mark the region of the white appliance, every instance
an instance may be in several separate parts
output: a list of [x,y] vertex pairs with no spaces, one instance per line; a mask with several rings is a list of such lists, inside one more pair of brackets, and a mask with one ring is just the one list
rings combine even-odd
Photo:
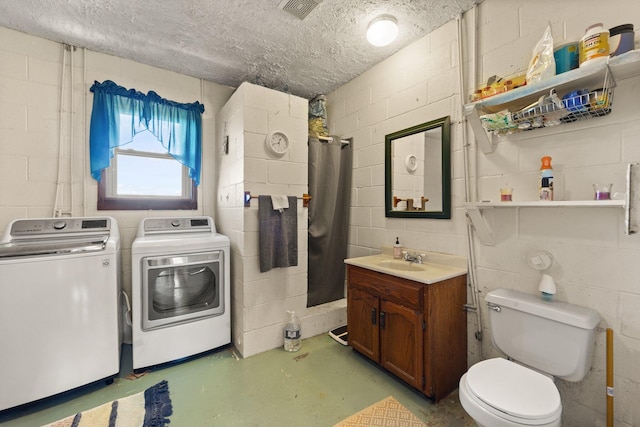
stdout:
[[120,279],[120,237],[116,220],[108,217],[94,218],[17,219],[8,225],[0,241],[0,340],[2,347],[0,354],[0,410],[24,404],[103,379],[118,375],[120,362],[121,332],[119,317]]
[[485,299],[488,307],[492,340],[495,347],[511,359],[495,358],[484,360],[472,366],[460,379],[459,396],[462,406],[480,427],[560,427],[562,407],[560,396],[551,376],[574,382],[582,380],[590,369],[595,345],[595,330],[600,320],[598,313],[592,309],[556,301],[545,301],[540,297],[506,289],[498,289],[488,293]]
[[211,217],[192,217],[188,218],[146,218],[140,222],[136,238],[132,245],[132,349],[134,370],[176,360],[210,350],[227,344],[231,342],[230,307],[230,243],[228,237],[217,233]]

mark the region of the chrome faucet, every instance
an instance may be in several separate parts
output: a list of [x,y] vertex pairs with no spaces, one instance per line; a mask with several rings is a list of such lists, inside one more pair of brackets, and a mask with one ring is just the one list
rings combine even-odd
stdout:
[[404,257],[402,258],[410,263],[422,264],[423,262],[423,258],[427,257],[426,256],[425,254],[414,253],[405,251],[403,251],[403,252]]

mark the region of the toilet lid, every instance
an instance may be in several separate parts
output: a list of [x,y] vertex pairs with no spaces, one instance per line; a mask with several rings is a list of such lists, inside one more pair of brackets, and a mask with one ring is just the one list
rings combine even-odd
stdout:
[[559,393],[551,379],[537,372],[502,358],[495,358],[482,361],[472,366],[467,373],[467,381],[469,389],[476,397],[492,407],[515,417],[532,420],[550,417],[561,411],[561,402]]

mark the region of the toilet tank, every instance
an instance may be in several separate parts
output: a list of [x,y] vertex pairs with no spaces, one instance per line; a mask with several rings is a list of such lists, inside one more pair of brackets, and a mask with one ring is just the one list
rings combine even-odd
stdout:
[[543,301],[539,296],[527,294],[507,289],[498,289],[488,293],[485,299],[488,307],[491,333],[495,347],[514,360],[564,380],[576,382],[582,380],[591,366],[595,344],[595,329],[600,320],[599,314],[592,309],[558,301]]

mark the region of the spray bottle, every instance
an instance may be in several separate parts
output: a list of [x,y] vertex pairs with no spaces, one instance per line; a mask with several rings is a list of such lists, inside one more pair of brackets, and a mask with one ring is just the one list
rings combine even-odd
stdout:
[[542,201],[551,201],[554,199],[553,194],[553,170],[551,164],[552,157],[548,156],[541,157],[540,181],[539,192],[539,199]]

